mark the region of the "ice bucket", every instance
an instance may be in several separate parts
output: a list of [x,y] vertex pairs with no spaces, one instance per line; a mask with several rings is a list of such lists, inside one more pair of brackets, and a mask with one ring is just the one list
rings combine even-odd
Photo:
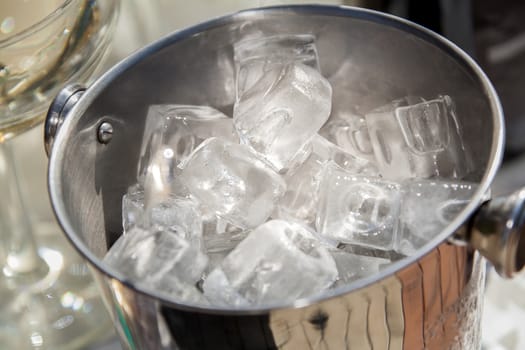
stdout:
[[[483,254],[503,276],[511,276],[524,265],[524,256],[521,237],[525,191],[487,201],[487,193],[500,162],[504,137],[501,106],[488,79],[474,61],[453,44],[429,30],[395,17],[367,10],[325,6],[297,6],[250,10],[215,19],[172,34],[148,46],[119,63],[87,89],[80,86],[67,86],[56,98],[49,111],[45,129],[46,148],[49,153],[49,191],[57,218],[70,241],[89,263],[93,270],[124,347],[131,349],[333,349],[479,349],[479,328],[484,276]],[[181,304],[140,288],[103,263],[102,258],[122,232],[121,200],[128,187],[135,183],[141,140],[148,106],[154,104],[179,104],[209,105],[231,115],[235,92],[232,43],[256,32],[283,34],[311,33],[316,37],[322,74],[332,83],[334,93],[333,110],[340,110],[359,102],[373,108],[404,96],[413,95],[428,98],[446,93],[455,101],[458,117],[464,129],[464,141],[474,156],[474,170],[466,180],[479,182],[480,186],[462,212],[440,233],[414,255],[398,261],[378,274],[328,292],[320,296],[265,308],[234,310]]]

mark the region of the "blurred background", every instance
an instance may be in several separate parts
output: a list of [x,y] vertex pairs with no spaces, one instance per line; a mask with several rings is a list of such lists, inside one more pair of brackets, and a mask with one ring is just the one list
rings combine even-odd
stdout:
[[[504,163],[493,186],[493,195],[506,194],[525,184],[525,105],[523,95],[525,82],[525,0],[503,0],[498,2],[490,0],[369,0],[339,1],[310,1],[202,0],[185,1],[179,0],[125,0],[121,2],[120,14],[110,41],[110,49],[103,64],[94,75],[92,79],[137,49],[175,30],[228,13],[247,8],[283,4],[316,3],[347,5],[365,7],[407,18],[445,36],[462,48],[478,62],[494,84],[503,106],[507,128]],[[483,321],[483,350],[508,349],[525,349],[525,333],[519,330],[525,319],[525,276],[519,276],[513,281],[504,281],[491,271],[488,278]],[[47,163],[42,142],[42,125],[15,137],[13,143],[20,176],[25,185],[22,192],[29,199],[27,209],[35,220],[53,220],[47,197],[45,171]],[[110,334],[106,337],[97,337],[90,343],[82,345],[82,349],[115,350],[120,348],[114,336]]]

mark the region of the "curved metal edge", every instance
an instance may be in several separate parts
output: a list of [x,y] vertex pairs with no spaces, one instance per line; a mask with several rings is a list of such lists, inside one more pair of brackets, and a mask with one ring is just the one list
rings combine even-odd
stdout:
[[[298,300],[293,303],[269,305],[263,308],[256,307],[239,310],[232,310],[194,305],[183,305],[131,284],[117,271],[104,265],[83,243],[75,234],[71,223],[65,214],[64,203],[59,200],[62,196],[60,180],[61,167],[56,165],[64,162],[65,148],[57,148],[51,153],[48,172],[48,188],[54,211],[60,225],[73,245],[89,262],[96,269],[117,279],[142,294],[154,297],[169,305],[185,310],[199,312],[242,315],[259,314],[281,309],[306,307],[314,303],[336,297],[363,288],[386,278],[421,259],[449,237],[466,222],[483,201],[502,160],[504,139],[503,111],[495,90],[489,79],[473,59],[456,45],[433,31],[404,19],[391,15],[372,10],[342,6],[316,5],[292,5],[260,8],[245,10],[219,17],[185,29],[171,33],[155,42],[144,47],[123,60],[100,77],[85,93],[83,97],[70,112],[77,116],[84,112],[95,98],[116,78],[148,56],[153,54],[173,43],[188,37],[224,24],[234,17],[236,20],[247,19],[260,12],[269,12],[273,13],[292,12],[299,14],[310,14],[357,18],[395,27],[436,44],[442,49],[458,59],[458,63],[462,64],[475,73],[486,90],[493,116],[494,127],[491,153],[487,169],[478,188],[471,201],[455,219],[436,237],[421,248],[419,254],[400,260],[387,267],[379,274],[361,279],[349,285],[329,291],[322,295]],[[62,127],[67,130],[77,121],[73,118],[67,118]],[[59,144],[65,143],[65,133],[59,133],[55,141]]]
[[83,93],[86,89],[83,85],[77,84],[71,84],[60,90],[48,109],[44,125],[44,146],[46,154],[49,158],[57,134],[67,114],[78,101]]

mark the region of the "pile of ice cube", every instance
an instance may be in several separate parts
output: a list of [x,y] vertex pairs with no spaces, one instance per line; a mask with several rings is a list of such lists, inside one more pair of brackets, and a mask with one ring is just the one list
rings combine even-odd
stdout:
[[393,260],[413,253],[442,230],[463,207],[476,189],[476,184],[462,181],[471,169],[470,158],[462,142],[461,129],[450,96],[438,96],[430,100],[410,96],[376,108],[363,116],[346,113],[331,114],[332,85],[321,74],[314,37],[310,35],[281,35],[241,41],[234,46],[237,94],[232,119],[209,106],[155,105],[149,108],[143,140],[137,183],[123,198],[123,234],[112,246],[105,259],[133,282],[181,302],[237,308],[287,303],[323,292],[377,272]]

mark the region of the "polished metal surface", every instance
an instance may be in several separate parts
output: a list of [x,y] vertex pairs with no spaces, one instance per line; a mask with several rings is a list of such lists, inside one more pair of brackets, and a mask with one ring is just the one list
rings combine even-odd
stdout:
[[69,111],[76,103],[86,89],[85,87],[79,84],[71,84],[61,89],[50,105],[46,116],[44,128],[44,145],[46,153],[49,156],[57,133],[65,117]]
[[[467,246],[454,246],[447,242],[454,232],[464,232],[472,215],[481,205],[500,162],[503,140],[502,113],[495,92],[479,67],[453,44],[427,30],[400,19],[366,10],[320,6],[302,6],[252,10],[224,17],[175,33],[145,48],[117,65],[89,88],[70,111],[55,139],[49,166],[49,191],[56,214],[70,241],[91,264],[124,345],[130,349],[411,349],[476,348],[476,331],[479,327],[479,298],[482,293],[483,265],[477,254]],[[474,157],[475,170],[466,180],[481,183],[467,206],[449,226],[413,256],[397,261],[378,274],[315,297],[261,309],[230,310],[183,305],[136,286],[102,262],[102,258],[121,233],[121,197],[136,180],[140,144],[148,105],[167,103],[209,105],[231,115],[234,98],[234,76],[232,44],[244,36],[261,33],[310,33],[316,36],[322,73],[333,86],[333,114],[358,106],[371,109],[408,94],[429,98],[445,93],[453,98],[464,132],[464,141]],[[112,123],[113,132],[110,144],[99,143],[99,126],[104,122]]]
[[228,314],[191,310],[165,304],[158,300],[139,293],[132,287],[99,271],[95,271],[124,347],[128,349],[190,349],[195,350],[240,349],[291,349],[295,350],[326,349],[410,349],[479,349],[481,308],[484,286],[484,260],[477,254],[472,254],[459,247],[444,243],[416,263],[389,277],[360,290],[334,298],[330,298],[302,308],[284,308],[262,313],[240,313]]
[[507,197],[499,197],[493,199],[482,206],[474,219],[469,241],[473,247],[477,249],[492,263],[499,274],[504,277],[512,277],[524,267],[525,263],[525,189],[521,189]]

